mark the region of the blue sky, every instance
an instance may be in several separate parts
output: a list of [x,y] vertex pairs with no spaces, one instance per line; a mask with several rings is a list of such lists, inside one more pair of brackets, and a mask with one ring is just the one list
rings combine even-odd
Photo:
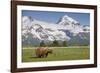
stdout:
[[50,12],[46,11],[41,11],[27,10],[22,10],[22,16],[30,16],[34,19],[35,19],[48,22],[53,23],[57,23],[61,17],[64,17],[62,16],[67,15],[76,20],[79,22],[81,23],[79,24],[86,25],[90,25],[90,14],[88,13],[81,13],[67,12],[58,12],[48,11]]

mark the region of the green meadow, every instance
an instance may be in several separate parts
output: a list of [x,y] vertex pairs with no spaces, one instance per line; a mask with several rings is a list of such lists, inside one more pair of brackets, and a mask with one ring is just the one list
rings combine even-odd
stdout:
[[87,46],[80,46],[78,47],[48,47],[52,49],[53,49],[53,53],[48,55],[46,58],[37,58],[35,54],[35,49],[38,47],[26,47],[22,48],[22,62],[38,62],[43,61],[41,62],[46,61],[56,61],[71,60],[82,60],[89,59],[90,53],[90,48]]

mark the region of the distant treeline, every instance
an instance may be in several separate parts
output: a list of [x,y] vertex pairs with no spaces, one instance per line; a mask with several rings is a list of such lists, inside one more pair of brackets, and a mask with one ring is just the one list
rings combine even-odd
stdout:
[[[85,43],[81,44],[73,43],[75,44],[70,44],[66,41],[59,41],[55,40],[51,42],[40,41],[42,42],[36,44],[32,43],[22,43],[22,46],[25,47],[40,47],[38,46],[43,47],[47,46],[50,47],[61,47],[74,46],[89,46]],[[36,43],[36,42],[35,41],[35,43]]]

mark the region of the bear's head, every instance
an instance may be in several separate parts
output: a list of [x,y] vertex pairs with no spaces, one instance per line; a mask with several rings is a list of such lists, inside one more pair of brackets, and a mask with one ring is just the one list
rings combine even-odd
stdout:
[[48,49],[47,52],[52,54],[53,52],[53,50],[52,49]]

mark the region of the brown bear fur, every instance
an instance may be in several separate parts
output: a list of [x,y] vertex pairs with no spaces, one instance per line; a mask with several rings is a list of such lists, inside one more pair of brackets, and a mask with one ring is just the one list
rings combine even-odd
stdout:
[[52,53],[52,49],[48,49],[48,47],[41,47],[37,48],[35,52],[37,57],[41,58],[42,57],[47,57],[49,53]]

